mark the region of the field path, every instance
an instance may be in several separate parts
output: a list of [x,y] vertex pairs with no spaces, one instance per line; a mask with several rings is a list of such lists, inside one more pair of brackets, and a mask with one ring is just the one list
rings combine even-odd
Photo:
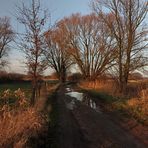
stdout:
[[[56,141],[58,144],[58,148],[144,148],[145,146],[138,141],[138,140],[123,129],[118,125],[112,121],[110,117],[100,110],[99,109],[89,98],[85,97],[81,93],[77,92],[75,92],[71,85],[64,85],[66,86],[61,86],[58,90],[55,97],[55,103],[57,104],[58,112],[59,112],[57,124],[57,137]],[[73,96],[71,95],[73,92]]]

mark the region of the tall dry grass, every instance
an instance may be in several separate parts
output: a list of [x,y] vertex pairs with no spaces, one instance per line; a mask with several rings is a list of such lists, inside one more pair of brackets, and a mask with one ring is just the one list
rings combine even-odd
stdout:
[[139,90],[137,94],[138,94],[138,96],[133,98],[131,98],[128,100],[127,101],[127,106],[129,111],[132,115],[133,116],[138,119],[139,119],[145,123],[147,126],[148,124],[148,87],[141,89],[139,89]]
[[6,100],[4,105],[1,107],[0,112],[0,147],[4,147],[2,148],[8,147],[21,148],[26,147],[26,145],[30,137],[34,137],[38,135],[43,131],[46,126],[46,121],[44,117],[38,112],[36,110],[34,107],[29,107],[28,104],[27,98],[25,98],[25,94],[19,88],[18,90],[14,92],[13,96],[15,95],[17,99],[14,106],[12,107],[8,104],[7,99],[9,98],[10,92],[9,90],[6,90],[3,94],[1,98]]
[[79,87],[89,90],[90,88],[90,90],[92,89],[102,92],[106,92],[112,95],[115,94],[117,94],[118,90],[118,88],[116,84],[113,80],[97,80],[95,81],[82,81],[79,83]]
[[42,128],[42,127],[45,123],[45,122],[41,116],[33,109],[35,108],[28,108],[28,109],[24,111],[19,111],[14,113],[9,112],[5,113],[5,116],[0,118],[0,147],[4,147],[12,145],[14,146],[19,144],[20,148],[24,146],[27,142],[29,138],[35,135],[36,135],[41,132]]

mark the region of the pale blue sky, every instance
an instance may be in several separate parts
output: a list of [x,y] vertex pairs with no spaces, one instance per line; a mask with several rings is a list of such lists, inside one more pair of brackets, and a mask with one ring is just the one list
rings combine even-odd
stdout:
[[[51,14],[51,19],[52,23],[53,23],[58,20],[59,20],[65,16],[68,16],[72,14],[72,13],[76,13],[78,12],[82,14],[87,14],[91,12],[90,7],[89,9],[89,4],[91,0],[41,0],[41,3],[43,7],[48,9],[50,14]],[[15,31],[21,32],[23,31],[22,26],[18,23],[17,22],[15,17],[16,7],[14,6],[21,4],[21,1],[22,1],[27,4],[32,2],[31,1],[31,0],[0,0],[0,17],[5,16],[9,16],[11,19],[11,23]],[[25,69],[24,68],[24,64],[22,64],[24,60],[22,56],[19,52],[14,49],[12,49],[11,52],[10,56],[9,54],[10,64],[9,71],[18,72],[22,73]]]
[[[79,12],[83,14],[86,14],[90,12],[89,4],[91,0],[41,0],[41,3],[43,7],[48,9],[51,14],[53,22],[54,21],[63,18],[61,17],[67,16],[73,13]],[[13,16],[15,13],[15,5],[17,5],[21,4],[21,1],[23,1],[25,3],[30,3],[31,1],[31,0],[0,0],[0,16],[10,16],[12,21],[12,24],[15,25],[15,17]]]

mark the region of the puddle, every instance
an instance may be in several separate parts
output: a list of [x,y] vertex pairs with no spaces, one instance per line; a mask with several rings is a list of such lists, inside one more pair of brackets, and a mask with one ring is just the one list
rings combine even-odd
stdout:
[[66,91],[70,92],[71,90],[71,88],[66,88]]
[[72,91],[74,92],[69,92],[65,94],[76,99],[79,101],[82,101],[83,99],[83,93],[76,92]]
[[71,101],[66,104],[68,109],[73,110],[76,105],[76,101],[79,101],[84,104],[90,107],[96,111],[100,113],[101,113],[99,106],[97,106],[96,102],[91,99],[91,97],[84,93],[77,92],[75,91],[70,91],[72,92],[68,92],[65,94],[73,98]]
[[87,105],[94,109],[98,108],[97,107],[95,102],[91,99],[89,99],[91,98],[86,95],[84,95],[84,97],[83,102]]

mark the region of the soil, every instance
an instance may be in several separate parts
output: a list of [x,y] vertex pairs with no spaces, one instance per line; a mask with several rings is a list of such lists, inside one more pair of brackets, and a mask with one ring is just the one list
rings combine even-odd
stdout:
[[[57,91],[54,99],[56,106],[58,109],[57,123],[56,130],[56,138],[55,140],[57,144],[57,148],[145,148],[148,146],[147,145],[143,143],[136,137],[129,132],[122,126],[113,120],[112,119],[111,115],[108,114],[101,110],[101,108],[98,112],[98,107],[93,108],[91,104],[91,106],[90,106],[82,101],[80,101],[77,99],[66,94],[70,91],[73,91],[72,85],[62,85]],[[91,103],[92,104],[92,100]]]

